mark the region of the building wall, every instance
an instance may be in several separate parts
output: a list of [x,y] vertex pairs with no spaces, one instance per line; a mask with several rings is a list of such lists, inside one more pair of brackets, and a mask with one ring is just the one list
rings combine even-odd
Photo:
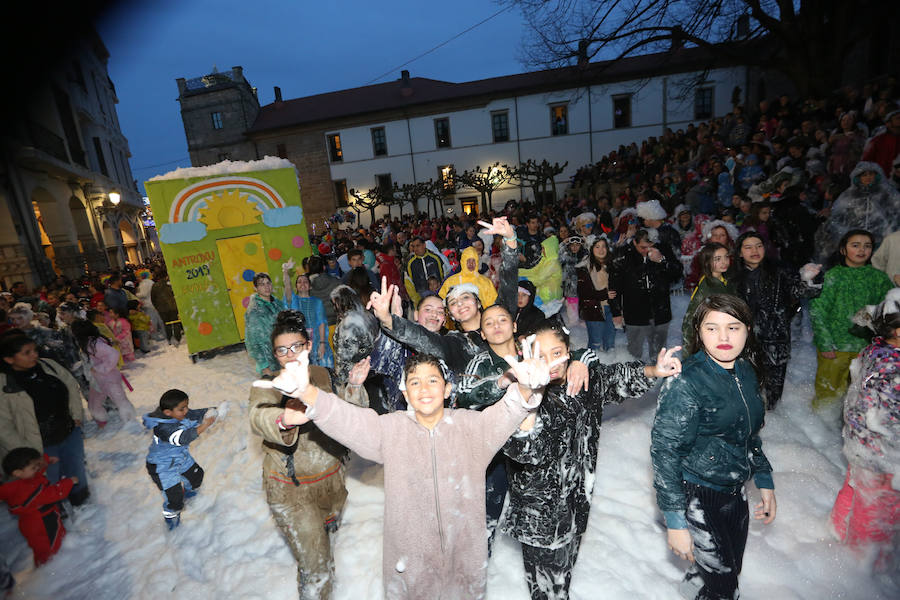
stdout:
[[308,227],[312,233],[311,223],[315,223],[319,234],[324,225],[324,221],[335,213],[336,199],[325,144],[326,129],[312,128],[272,134],[255,138],[253,143],[261,158],[265,156],[279,156],[279,146],[283,146],[285,157],[291,161],[297,169],[304,215]]
[[[177,79],[178,87],[178,100],[181,105],[181,117],[192,165],[196,167],[214,164],[223,160],[256,160],[257,154],[253,144],[243,135],[256,119],[259,109],[259,102],[256,97],[256,91],[244,77],[242,67],[234,67],[226,73],[216,73],[189,81],[182,78]],[[198,80],[207,80],[211,87],[198,87]],[[222,127],[216,128],[213,116],[216,112]]]
[[[34,287],[57,276],[54,271],[77,278],[89,271],[107,270],[110,266],[101,232],[103,222],[108,219],[134,219],[142,205],[127,161],[130,156],[127,140],[121,132],[115,106],[118,101],[106,67],[109,56],[99,37],[89,35],[76,43],[74,51],[41,81],[20,108],[21,114],[8,121],[17,125],[7,134],[11,143],[4,148],[2,166],[4,184],[0,192],[3,204],[0,219],[11,226],[0,227],[0,277],[6,286],[19,279]],[[122,202],[113,210],[108,200],[111,192],[119,192]],[[134,259],[146,259],[146,252],[138,252],[136,242]],[[114,241],[111,246],[115,253],[117,247]]]
[[[694,118],[694,94],[684,94],[685,84],[697,77],[695,73],[624,82],[551,92],[545,92],[492,100],[481,106],[420,116],[333,127],[323,132],[321,146],[328,160],[326,134],[340,134],[344,160],[329,163],[331,180],[346,180],[348,188],[364,190],[375,187],[377,174],[387,173],[399,184],[438,178],[441,166],[453,165],[458,172],[479,166],[485,168],[496,163],[512,165],[531,159],[568,165],[556,179],[558,192],[562,193],[577,169],[596,161],[617,147],[661,135],[666,127],[677,129],[699,120]],[[744,67],[713,70],[706,74],[703,86],[713,88],[713,116],[722,116],[732,110],[731,99],[734,87],[741,87],[742,99],[747,95],[747,73]],[[613,98],[620,95],[631,95],[631,126],[614,128]],[[491,113],[508,110],[509,142],[493,143]],[[500,208],[510,199],[531,198],[530,190],[508,185],[493,194],[493,207]],[[567,104],[567,135],[551,135],[551,105]],[[436,147],[435,119],[449,118],[451,148]],[[388,155],[375,157],[370,130],[374,127],[385,127]],[[480,196],[473,190],[457,190],[456,198]],[[386,213],[387,208],[376,209],[376,217]],[[420,210],[427,208],[421,201]]]

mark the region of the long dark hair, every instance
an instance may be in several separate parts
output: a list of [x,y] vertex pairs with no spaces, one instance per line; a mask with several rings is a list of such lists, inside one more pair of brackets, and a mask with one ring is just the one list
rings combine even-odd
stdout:
[[737,319],[747,327],[748,331],[747,339],[743,349],[738,357],[747,360],[752,366],[756,374],[761,387],[766,373],[761,366],[759,346],[753,330],[753,316],[752,311],[747,303],[739,297],[728,294],[710,294],[700,303],[695,311],[691,321],[691,329],[693,334],[688,341],[685,350],[686,354],[691,355],[705,350],[702,343],[700,329],[704,319],[711,312],[721,312],[729,315]]
[[364,310],[364,306],[359,296],[355,290],[349,286],[343,284],[335,287],[331,292],[330,299],[334,308],[337,321],[343,320],[344,315],[353,310]]
[[[608,240],[605,237],[601,236],[594,241],[589,250],[588,259],[590,268],[596,271],[600,271],[604,266],[608,265],[611,260],[611,252]],[[606,245],[607,253],[606,258],[601,261],[595,257],[593,251],[595,246],[601,242]]]
[[754,227],[764,222],[759,219],[759,214],[763,208],[771,208],[769,201],[765,200],[766,201],[756,202],[751,205],[751,209],[749,215],[744,221],[744,225]]
[[[750,238],[755,238],[760,240],[765,248],[765,241],[759,233],[753,230],[749,230],[739,235],[734,244],[732,264],[726,277],[737,285],[743,282],[746,276],[747,271],[744,260],[741,255],[741,248],[744,242]],[[762,274],[770,283],[777,270],[776,264],[766,253],[759,267],[757,267],[762,270]]]
[[371,294],[374,290],[373,289],[365,267],[356,267],[351,269],[347,277],[347,285],[355,291],[359,297],[362,305],[367,305]]
[[79,347],[85,354],[89,354],[94,348],[98,339],[102,337],[98,329],[95,324],[87,320],[81,319],[75,319],[70,326],[73,335]]
[[701,269],[701,274],[708,278],[713,278],[712,268],[716,250],[723,249],[729,251],[727,247],[721,244],[714,242],[709,242],[703,246],[699,252],[699,262]]

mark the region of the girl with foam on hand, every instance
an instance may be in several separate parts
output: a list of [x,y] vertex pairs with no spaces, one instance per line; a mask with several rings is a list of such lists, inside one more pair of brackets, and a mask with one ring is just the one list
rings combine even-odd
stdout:
[[570,389],[566,376],[570,353],[568,331],[552,320],[539,327],[532,338],[537,355],[551,365],[550,382],[544,390],[544,399],[536,414],[531,415],[504,447],[504,452],[511,460],[507,463],[510,499],[502,520],[502,530],[521,542],[527,582],[533,599],[565,599],[590,511],[603,405],[642,396],[652,387],[655,378],[669,377],[681,372],[681,362],[672,355],[681,348],[662,349],[654,366],[646,366],[640,361],[604,365],[596,360],[590,363],[589,389]]

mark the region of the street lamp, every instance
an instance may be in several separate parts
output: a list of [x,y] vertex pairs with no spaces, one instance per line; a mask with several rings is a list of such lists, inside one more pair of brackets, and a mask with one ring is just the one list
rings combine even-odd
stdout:
[[116,246],[118,262],[120,267],[124,267],[126,262],[126,257],[120,228],[120,224],[125,215],[119,206],[121,199],[121,194],[114,191],[108,192],[108,198],[111,205],[110,209],[106,211],[107,220],[113,228],[113,235]]

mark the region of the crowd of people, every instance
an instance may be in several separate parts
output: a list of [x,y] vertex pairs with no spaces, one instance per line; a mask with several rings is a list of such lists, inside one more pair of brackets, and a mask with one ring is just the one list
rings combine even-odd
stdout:
[[[767,415],[781,400],[796,326],[809,319],[818,360],[812,405],[826,419],[842,404],[848,477],[830,517],[836,538],[854,547],[874,546],[878,571],[899,567],[900,496],[893,478],[900,449],[900,401],[896,386],[900,324],[900,120],[896,90],[891,83],[844,90],[828,100],[797,101],[786,96],[624,147],[577,172],[567,195],[551,205],[510,200],[503,210],[484,215],[386,217],[365,226],[335,227],[312,239],[313,255],[284,263],[280,278],[257,272],[245,316],[246,348],[259,377],[250,394],[250,428],[264,440],[263,482],[272,515],[297,560],[300,598],[330,598],[334,576],[329,533],[337,527],[347,494],[344,483],[347,449],[385,466],[384,590],[386,598],[484,597],[487,559],[497,529],[520,541],[531,598],[566,598],[590,510],[603,405],[642,396],[662,382],[649,452],[669,549],[690,563],[681,588],[688,598],[736,598],[750,515],[743,484],[753,478],[763,500],[751,514],[768,525],[777,516],[774,482],[760,433]],[[106,423],[108,398],[124,421],[134,417],[116,370],[148,348],[153,335],[177,342],[181,332],[163,267],[114,273],[105,281],[59,282],[29,298],[18,285],[4,299],[10,323],[0,342],[4,396],[15,394],[21,409],[0,415],[0,445],[11,461],[3,470],[16,481],[37,479],[49,492],[83,502],[87,487],[79,446],[83,392],[94,421]],[[214,420],[214,413],[189,409],[187,394],[169,389],[144,423],[155,432],[146,468],[165,497],[164,517],[171,528],[204,475],[186,448]],[[691,294],[678,347],[669,347],[673,292]],[[569,334],[575,326],[587,329],[587,348],[574,348]],[[615,363],[611,352],[620,336],[632,360]],[[70,491],[58,483],[63,475],[76,480]]]

